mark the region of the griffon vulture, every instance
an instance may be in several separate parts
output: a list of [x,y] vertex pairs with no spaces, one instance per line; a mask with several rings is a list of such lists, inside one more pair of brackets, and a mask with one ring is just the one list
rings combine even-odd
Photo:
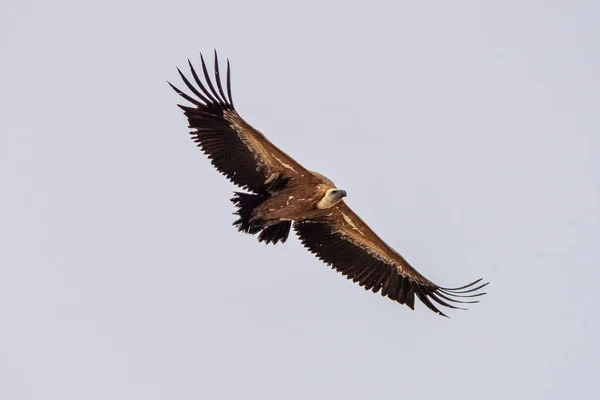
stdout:
[[237,208],[238,219],[232,224],[240,231],[258,236],[259,241],[269,243],[285,242],[292,226],[304,246],[318,258],[367,290],[373,291],[414,309],[415,296],[431,310],[445,316],[437,307],[459,308],[455,303],[476,303],[472,298],[486,293],[479,292],[487,283],[481,284],[481,279],[457,288],[441,287],[426,278],[416,270],[397,252],[376,235],[371,229],[343,200],[347,193],[323,175],[308,170],[268,140],[265,136],[242,119],[235,109],[232,98],[229,61],[227,61],[226,89],[222,86],[216,50],[213,81],[201,54],[202,80],[188,59],[191,75],[196,86],[178,69],[181,79],[192,95],[185,93],[170,83],[168,84],[193,106],[179,105],[188,119],[191,137],[208,157],[217,170],[247,192],[236,192],[231,200]]

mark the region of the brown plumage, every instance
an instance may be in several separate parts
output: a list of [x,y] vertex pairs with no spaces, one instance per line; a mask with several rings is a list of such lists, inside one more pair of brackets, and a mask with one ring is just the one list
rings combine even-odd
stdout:
[[195,85],[178,69],[184,84],[194,96],[185,93],[169,83],[174,90],[194,106],[179,105],[188,120],[192,138],[208,157],[213,165],[231,181],[248,192],[236,192],[231,200],[238,208],[238,218],[234,223],[238,230],[251,234],[258,234],[258,240],[274,244],[286,241],[292,225],[304,246],[321,260],[364,288],[373,291],[414,309],[415,296],[434,312],[446,316],[437,307],[459,308],[455,303],[477,303],[472,298],[486,294],[479,291],[488,283],[481,284],[481,279],[457,288],[446,288],[438,286],[419,273],[398,253],[377,236],[343,201],[346,192],[337,188],[328,178],[308,170],[270,142],[264,135],[244,121],[235,110],[232,99],[229,61],[227,61],[226,90],[222,86],[217,55],[215,51],[214,82],[201,55],[202,80],[188,59],[191,74]]

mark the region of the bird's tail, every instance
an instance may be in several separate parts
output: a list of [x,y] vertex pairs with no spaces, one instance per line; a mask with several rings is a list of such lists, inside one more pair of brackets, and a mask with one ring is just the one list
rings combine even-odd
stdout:
[[279,240],[283,243],[288,239],[291,226],[291,221],[285,221],[275,224],[266,225],[263,221],[250,220],[252,219],[254,209],[268,199],[268,196],[236,192],[234,196],[231,200],[239,209],[234,213],[240,217],[232,224],[240,231],[254,235],[259,232],[258,241],[263,242],[276,244]]

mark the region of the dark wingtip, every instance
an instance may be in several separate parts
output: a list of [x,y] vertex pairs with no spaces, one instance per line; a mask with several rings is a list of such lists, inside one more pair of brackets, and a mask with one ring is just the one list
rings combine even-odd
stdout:
[[166,81],[171,88],[178,94],[181,94],[181,91],[176,87],[169,81],[168,80]]
[[214,69],[215,79],[218,91],[218,94],[220,94],[220,98],[219,98],[222,102],[223,104],[227,104],[226,97],[223,90],[220,75],[220,70],[219,66],[218,55],[215,48],[214,53]]
[[211,79],[204,59],[202,53],[200,53],[201,60],[201,64],[203,72],[204,77],[209,89],[215,99],[215,102],[221,105],[221,106],[225,105],[224,101],[220,99],[220,98],[213,84]]
[[434,293],[430,293],[429,296],[432,299],[439,304],[445,307],[453,309],[467,310],[466,308],[462,307],[455,306],[444,301],[440,298]]
[[204,96],[198,93],[199,96],[206,104],[216,102],[216,98],[215,100],[207,89],[206,89],[201,80],[197,74],[196,71],[188,57],[187,61],[194,80],[200,89],[204,94]]
[[455,288],[450,288],[440,287],[441,290],[454,294],[463,294],[473,292],[479,290],[487,285],[491,282],[487,282],[482,284],[475,287],[472,287],[482,281],[482,277],[480,279],[463,286]]
[[454,306],[452,304],[446,303],[446,301],[463,304],[474,304],[480,302],[476,300],[460,300],[463,298],[469,298],[482,296],[486,294],[486,292],[480,293],[472,293],[481,289],[489,284],[488,282],[478,285],[477,284],[483,280],[479,279],[464,286],[453,288],[448,288],[438,287],[431,293],[429,295],[433,300],[443,306],[455,309],[468,310],[467,308]]
[[471,287],[476,284],[480,282],[483,278],[480,278],[470,283],[460,287],[452,288],[443,288],[444,290],[453,291],[458,291]]
[[[436,295],[444,299],[455,303],[466,304],[472,304],[479,303],[479,301],[477,300],[459,300],[455,298],[450,297],[448,296],[452,296],[451,294],[447,294],[440,290],[436,290],[438,291],[434,292]],[[464,297],[462,296],[454,296],[457,297]]]
[[[200,65],[205,82],[201,79],[189,58],[186,59],[193,79],[197,86],[196,88],[185,76],[179,67],[176,68],[182,80],[187,87],[200,101],[192,101],[195,105],[210,106],[211,103],[229,109],[235,110],[232,98],[231,81],[231,69],[229,59],[227,59],[227,68],[225,86],[221,80],[219,65],[218,53],[215,47],[214,52],[214,82],[211,78],[203,55],[200,51]],[[190,97],[169,83],[174,90],[190,102]]]
[[202,106],[201,105],[203,104],[194,99],[183,92],[168,81],[167,82],[175,92],[188,101],[196,105]]
[[233,103],[232,96],[231,86],[230,67],[230,63],[228,57],[227,59],[227,63],[226,80],[226,84],[228,99],[230,104],[233,109],[235,108]]

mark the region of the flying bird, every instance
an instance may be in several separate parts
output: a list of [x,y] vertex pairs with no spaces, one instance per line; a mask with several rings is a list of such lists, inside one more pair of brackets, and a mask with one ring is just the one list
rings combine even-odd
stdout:
[[188,119],[191,137],[208,157],[215,168],[245,192],[235,192],[231,200],[237,208],[238,219],[232,224],[242,232],[258,236],[258,241],[273,244],[286,241],[292,228],[306,248],[324,262],[360,286],[414,309],[415,297],[436,313],[446,317],[437,307],[464,309],[455,304],[477,303],[473,298],[486,294],[479,290],[488,284],[479,279],[462,287],[448,288],[439,286],[426,278],[409,264],[402,256],[386,243],[345,203],[346,191],[339,188],[327,177],[307,169],[269,141],[264,135],[246,122],[236,111],[232,98],[229,60],[227,60],[226,87],[222,84],[216,50],[214,56],[214,80],[210,75],[204,58],[200,55],[203,80],[188,59],[192,82],[178,69],[179,75],[190,92],[186,93],[168,82],[170,86],[191,105],[178,105]]

